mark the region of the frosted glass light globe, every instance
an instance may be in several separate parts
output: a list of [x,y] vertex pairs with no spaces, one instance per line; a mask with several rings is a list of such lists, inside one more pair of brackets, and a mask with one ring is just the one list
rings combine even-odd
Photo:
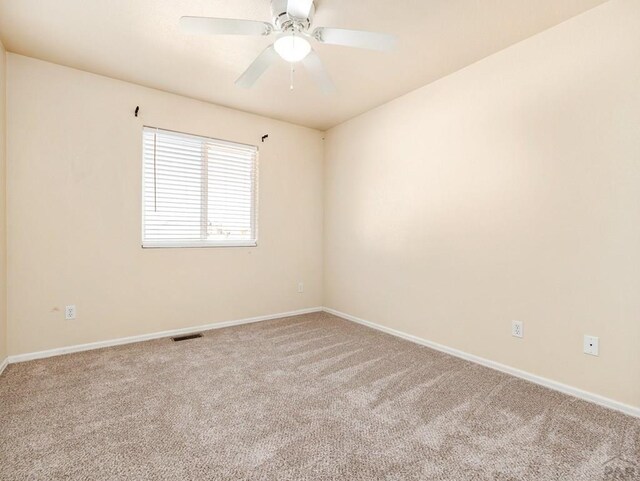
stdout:
[[292,63],[298,62],[304,59],[311,52],[311,45],[304,37],[291,33],[282,36],[275,41],[274,46],[277,53],[286,61]]

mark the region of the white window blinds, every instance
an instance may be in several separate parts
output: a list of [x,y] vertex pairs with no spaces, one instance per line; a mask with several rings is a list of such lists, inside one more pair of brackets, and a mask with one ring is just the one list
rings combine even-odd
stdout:
[[143,131],[143,247],[255,246],[257,241],[256,228],[257,170],[257,147],[192,135],[145,127]]

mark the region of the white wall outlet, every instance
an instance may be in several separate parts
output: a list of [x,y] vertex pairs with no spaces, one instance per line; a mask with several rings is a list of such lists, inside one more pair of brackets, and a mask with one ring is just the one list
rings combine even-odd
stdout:
[[299,293],[303,293],[304,291],[304,283],[299,281],[297,291]]
[[585,354],[596,356],[600,355],[599,354],[599,337],[584,335],[584,346],[583,350]]
[[512,321],[512,336],[522,338],[523,336],[523,322],[521,321],[514,321],[516,320]]
[[66,320],[75,320],[76,318],[76,306],[74,305],[67,305],[65,308],[65,316]]

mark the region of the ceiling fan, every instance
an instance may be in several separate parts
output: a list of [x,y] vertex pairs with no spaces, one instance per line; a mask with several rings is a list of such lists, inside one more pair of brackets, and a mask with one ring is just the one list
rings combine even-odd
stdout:
[[273,23],[250,20],[185,16],[180,19],[181,28],[185,33],[220,35],[237,35],[276,36],[275,42],[262,51],[250,66],[235,82],[240,87],[251,88],[266,70],[280,59],[290,62],[293,76],[293,65],[300,61],[308,71],[320,89],[325,93],[335,92],[335,87],[318,54],[312,49],[310,41],[316,41],[320,43],[353,47],[382,51],[389,51],[395,47],[396,37],[388,34],[346,29],[321,27],[310,30],[315,11],[314,0],[271,0]]

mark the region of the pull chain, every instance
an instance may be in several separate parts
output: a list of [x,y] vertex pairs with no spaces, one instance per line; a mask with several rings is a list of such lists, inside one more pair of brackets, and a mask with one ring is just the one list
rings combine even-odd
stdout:
[[290,90],[293,91],[294,89],[294,78],[295,70],[294,63],[291,63],[290,66],[291,66],[290,71]]

